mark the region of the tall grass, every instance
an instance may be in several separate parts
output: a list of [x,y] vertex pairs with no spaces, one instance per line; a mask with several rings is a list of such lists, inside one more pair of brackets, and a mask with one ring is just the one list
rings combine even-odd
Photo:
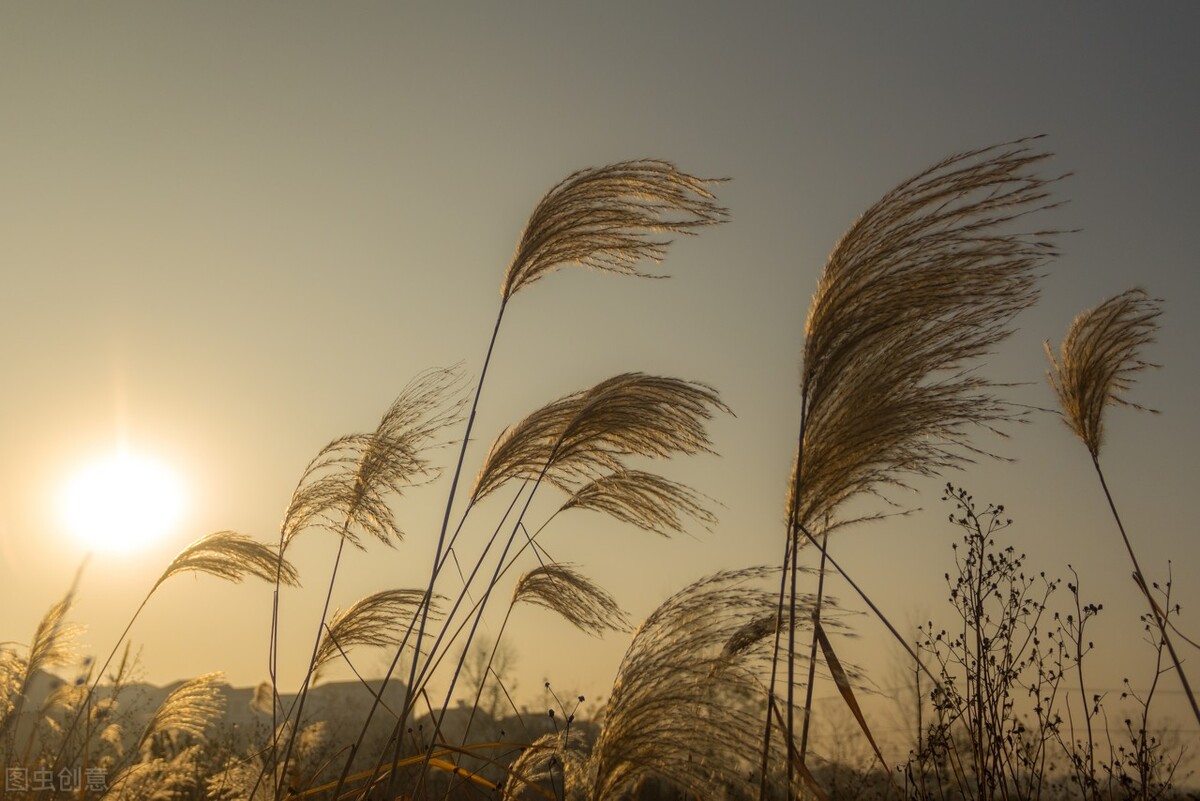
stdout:
[[1166,615],[1152,597],[1149,581],[1139,563],[1102,470],[1099,457],[1103,440],[1105,409],[1114,404],[1140,409],[1145,408],[1127,400],[1123,394],[1132,387],[1134,375],[1153,365],[1141,359],[1141,351],[1154,341],[1162,303],[1148,296],[1143,290],[1135,288],[1113,297],[1077,316],[1069,328],[1057,359],[1047,342],[1045,348],[1051,367],[1048,377],[1062,408],[1064,421],[1087,448],[1096,474],[1134,570],[1135,582],[1146,601],[1196,720],[1200,725],[1200,708],[1167,629]]
[[[1050,230],[1021,227],[1026,219],[1055,205],[1049,198],[1050,180],[1034,171],[1049,157],[1024,141],[962,153],[943,160],[891,190],[861,216],[838,242],[827,262],[809,310],[803,354],[799,435],[787,502],[783,568],[795,572],[799,547],[853,521],[841,512],[854,497],[906,486],[907,477],[935,475],[970,461],[981,450],[968,439],[973,429],[993,429],[1019,414],[995,392],[998,387],[970,365],[1008,335],[1011,318],[1037,299],[1036,270],[1055,254]],[[794,629],[788,629],[785,654],[787,723],[784,738],[794,741]],[[796,581],[780,585],[777,619],[795,606]],[[762,748],[764,767],[773,729],[768,718]],[[768,696],[774,698],[775,676],[772,670]]]
[[[41,769],[77,764],[114,770],[106,798],[336,799],[539,798],[599,801],[657,797],[728,799],[830,797],[807,743],[812,691],[819,675],[834,680],[892,786],[912,798],[972,796],[1041,797],[1052,744],[1068,756],[1078,790],[1099,796],[1091,709],[1085,748],[1040,716],[1041,738],[1014,772],[1018,720],[1005,700],[1020,669],[1043,670],[1038,691],[1058,690],[1066,669],[1075,669],[1084,707],[1084,611],[1075,588],[1076,620],[1057,630],[1057,665],[1028,647],[1039,624],[1016,576],[1021,560],[991,551],[1000,510],[975,511],[969,496],[956,495],[969,550],[953,593],[971,636],[948,644],[928,635],[914,664],[929,673],[937,718],[899,789],[856,698],[862,674],[837,656],[834,642],[847,628],[838,602],[826,593],[826,565],[838,572],[897,636],[886,617],[830,554],[827,537],[845,526],[887,516],[853,504],[865,496],[882,497],[990,452],[972,438],[1023,417],[976,364],[1009,335],[1013,317],[1037,299],[1037,273],[1054,254],[1054,232],[1034,223],[1050,207],[1053,178],[1040,175],[1050,155],[1023,140],[951,156],[889,191],[850,227],[828,259],[809,310],[800,383],[801,411],[781,564],[728,569],[683,587],[636,627],[599,721],[585,726],[562,701],[515,742],[472,739],[485,687],[493,682],[517,709],[493,660],[517,607],[536,604],[595,637],[629,630],[618,598],[554,555],[548,540],[564,518],[587,510],[659,537],[716,525],[709,498],[645,466],[648,461],[715,452],[707,425],[730,410],[716,389],[702,382],[627,371],[547,402],[495,435],[468,489],[462,487],[468,448],[502,321],[515,295],[561,268],[576,265],[618,274],[657,278],[644,265],[665,258],[672,235],[690,235],[727,219],[708,181],[661,161],[639,160],[579,171],[553,186],[535,206],[501,282],[500,305],[476,384],[468,391],[458,369],[426,371],[408,384],[372,430],[333,439],[305,468],[284,511],[274,549],[232,532],[213,534],[184,549],[157,579],[99,670],[91,667],[30,721],[23,709],[34,674],[73,662],[68,611],[75,592],[51,609],[26,649],[0,648],[0,737],[6,765]],[[253,704],[270,723],[252,747],[222,750],[218,766],[201,742],[220,707],[214,675],[178,687],[136,733],[114,724],[120,687],[128,678],[129,630],[158,587],[188,570],[236,581],[250,575],[274,584],[266,673]],[[1074,323],[1051,378],[1069,423],[1088,447],[1098,474],[1102,411],[1128,387],[1159,316],[1157,304],[1135,291],[1103,305]],[[404,542],[396,505],[411,487],[437,480],[434,451],[457,445],[440,518],[423,534],[436,544],[422,586],[374,591],[340,611],[331,606],[345,549],[395,548]],[[355,651],[391,648],[390,668],[378,686],[359,678],[372,697],[370,709],[328,749],[329,728],[312,718],[308,698],[328,667],[342,660],[357,674]],[[298,537],[320,534],[336,541],[307,657],[282,652],[283,587],[299,584],[287,553]],[[1168,634],[1170,611],[1157,603],[1120,527],[1161,643],[1196,706]],[[464,663],[497,596],[508,603],[489,655],[468,672]],[[1019,593],[1006,629],[971,617],[1001,588]],[[278,686],[283,660],[298,659],[303,675],[294,693]],[[465,674],[474,700],[465,716],[454,715],[452,699]],[[384,701],[387,681],[405,675],[401,703]],[[388,716],[386,743],[374,738],[376,716]],[[820,554],[816,570],[800,560],[810,543]],[[795,691],[806,689],[799,739]],[[126,653],[113,675],[106,672],[123,645]],[[992,673],[997,653],[1009,674]],[[796,642],[811,635],[807,657]],[[102,796],[79,787],[72,797]]]

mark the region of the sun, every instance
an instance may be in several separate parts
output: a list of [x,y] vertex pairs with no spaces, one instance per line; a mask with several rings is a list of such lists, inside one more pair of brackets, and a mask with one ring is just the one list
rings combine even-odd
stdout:
[[65,485],[60,497],[59,508],[62,520],[72,535],[91,551],[132,552],[152,544],[164,536],[181,519],[184,503],[182,487],[172,470],[150,458],[124,450],[90,463],[78,470]]

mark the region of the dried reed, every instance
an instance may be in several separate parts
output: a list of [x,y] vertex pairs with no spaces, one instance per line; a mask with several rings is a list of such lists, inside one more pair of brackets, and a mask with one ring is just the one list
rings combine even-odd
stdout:
[[171,577],[184,572],[200,572],[239,584],[248,575],[272,582],[278,581],[285,586],[299,586],[299,578],[295,568],[285,560],[280,560],[278,553],[269,547],[241,534],[229,531],[221,531],[202,537],[181,550],[162,573],[151,589],[150,595]]
[[[842,523],[837,513],[853,497],[906,486],[907,476],[929,476],[970,461],[980,450],[968,442],[972,428],[992,429],[1021,415],[992,392],[998,386],[965,366],[1008,336],[1012,317],[1037,299],[1036,269],[1055,253],[1050,230],[1012,230],[1018,220],[1056,205],[1048,199],[1051,180],[1037,176],[1032,169],[1049,157],[1021,141],[953,155],[897,186],[868,209],[841,238],[827,262],[808,313],[802,372],[800,433],[788,493],[784,565],[795,565],[797,548],[811,540],[818,526],[827,531]],[[788,688],[792,687],[794,642],[788,631]],[[764,777],[771,730],[768,719],[762,751]],[[791,741],[793,701],[789,695],[787,737]],[[788,591],[781,582],[779,620]]]
[[429,480],[437,475],[426,454],[444,428],[459,422],[464,403],[461,373],[456,369],[436,369],[423,372],[409,383],[387,410],[374,431],[341,437],[328,444],[307,466],[293,494],[281,526],[281,547],[284,551],[297,534],[309,527],[327,530],[361,549],[363,534],[389,545],[404,538],[389,501],[411,485]]
[[321,668],[336,657],[357,646],[380,647],[397,645],[401,638],[400,631],[423,602],[424,591],[412,589],[394,589],[371,594],[357,601],[344,611],[336,611],[332,616],[318,647],[314,670],[314,683]]
[[[762,725],[760,713],[763,690],[759,677],[769,661],[777,600],[767,582],[778,574],[779,568],[761,567],[722,572],[692,584],[663,603],[639,627],[619,669],[605,714],[603,729],[587,761],[585,797],[595,799],[615,798],[635,783],[650,777],[665,779],[684,792],[710,798],[714,788],[729,788],[730,797],[748,797],[755,783],[750,758],[759,745],[754,734]],[[802,612],[795,619],[798,625],[804,622],[814,597],[801,599]]]
[[724,222],[728,212],[715,204],[715,197],[706,187],[722,179],[701,179],[683,173],[667,161],[637,160],[581,170],[570,175],[546,193],[529,218],[504,279],[501,292],[503,302],[523,288],[565,264],[579,264],[589,268],[644,277],[648,276],[638,268],[641,260],[662,261],[669,243],[655,236],[662,233],[693,234],[698,227]]
[[688,517],[699,522],[709,531],[716,522],[716,516],[700,503],[702,496],[685,485],[642,470],[623,469],[597,478],[576,490],[561,509],[588,509],[608,514],[616,519],[664,536],[683,531],[683,518]]
[[622,458],[633,455],[662,458],[675,454],[711,453],[711,443],[705,431],[705,424],[717,411],[731,413],[713,388],[701,383],[637,373],[625,373],[606,380],[587,390],[576,392],[544,406],[501,434],[495,441],[481,469],[471,498],[477,501],[511,480],[525,478],[543,481],[570,492],[578,483],[592,481],[623,470]]
[[[713,182],[680,172],[675,166],[665,161],[639,160],[577,171],[550,189],[536,206],[522,233],[501,287],[501,301],[483,362],[449,490],[431,568],[426,597],[432,597],[440,571],[454,538],[447,542],[448,529],[462,468],[491,358],[508,302],[517,291],[561,267],[572,263],[605,271],[644,276],[637,264],[644,259],[664,259],[670,241],[661,239],[660,234],[693,233],[696,228],[721,222],[728,216],[706,187]],[[427,621],[423,610],[416,632],[416,652],[420,654]],[[419,660],[414,659],[407,684],[411,689],[416,682]],[[397,735],[413,705],[409,697],[397,726]],[[385,678],[390,677],[398,663],[402,648],[397,650]],[[395,774],[389,777],[387,792],[394,792]],[[392,760],[398,759],[399,736]],[[369,711],[365,728],[376,709]]]
[[217,686],[224,675],[214,671],[186,681],[169,693],[148,722],[139,740],[135,750],[140,751],[148,745],[156,735],[171,730],[203,740],[207,725],[222,713],[224,708],[224,697]]
[[581,631],[598,636],[609,630],[617,631],[628,630],[628,622],[616,601],[609,593],[584,576],[571,564],[550,563],[531,570],[520,577],[514,588],[510,607],[522,603],[537,605],[555,612]]
[[1142,289],[1134,288],[1108,299],[1096,307],[1079,314],[1072,323],[1060,347],[1060,356],[1056,358],[1049,342],[1043,343],[1051,368],[1047,376],[1060,404],[1064,421],[1086,446],[1093,457],[1098,457],[1103,441],[1103,413],[1110,404],[1156,412],[1125,399],[1122,395],[1132,387],[1136,373],[1154,365],[1139,358],[1141,350],[1154,342],[1162,301],[1149,297]]
[[1153,365],[1140,359],[1141,350],[1155,341],[1162,301],[1148,297],[1143,290],[1135,288],[1107,300],[1096,307],[1079,314],[1071,324],[1060,348],[1060,356],[1056,360],[1048,342],[1044,346],[1052,368],[1047,376],[1062,408],[1064,421],[1087,447],[1096,473],[1134,569],[1135,582],[1146,600],[1196,719],[1200,724],[1200,707],[1167,630],[1167,621],[1151,595],[1149,583],[1139,563],[1100,465],[1099,454],[1103,439],[1103,412],[1110,405],[1123,405],[1138,409],[1145,409],[1123,398],[1121,394],[1131,389],[1135,374]]

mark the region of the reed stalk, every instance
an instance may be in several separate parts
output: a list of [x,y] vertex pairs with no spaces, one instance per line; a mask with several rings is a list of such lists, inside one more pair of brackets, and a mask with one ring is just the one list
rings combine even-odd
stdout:
[[[980,451],[969,443],[967,431],[974,426],[989,429],[1020,416],[1018,410],[991,394],[996,385],[970,371],[967,365],[1008,336],[1011,318],[1037,299],[1035,269],[1054,253],[1051,231],[1013,231],[1019,219],[1052,207],[1048,187],[1055,179],[1041,178],[1032,170],[1048,157],[1029,148],[1029,139],[953,155],[891,190],[861,216],[838,242],[825,266],[807,316],[801,384],[800,436],[788,495],[788,539],[807,537],[819,521],[827,521],[822,534],[851,523],[837,514],[854,497],[907,486],[908,476],[933,476],[968,462]],[[769,747],[769,706],[763,758]],[[767,797],[764,771],[759,801]]]

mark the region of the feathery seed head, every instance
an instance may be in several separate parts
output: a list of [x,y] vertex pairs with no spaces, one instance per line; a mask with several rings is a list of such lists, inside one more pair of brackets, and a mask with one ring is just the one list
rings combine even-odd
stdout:
[[990,428],[1020,415],[990,392],[996,385],[974,374],[966,365],[1009,335],[1012,316],[1037,300],[1036,269],[1055,254],[1052,231],[1012,230],[1025,216],[1053,207],[1048,188],[1058,178],[1041,178],[1032,170],[1049,156],[1029,149],[1026,141],[959,154],[939,163],[887,193],[856,221],[829,256],[807,319],[802,377],[803,437],[787,503],[795,526],[808,528],[829,516],[851,496],[903,484],[902,475],[931,475],[968,461],[978,450],[969,445],[968,434],[973,427]]
[[207,725],[222,713],[224,706],[224,697],[218,688],[223,675],[217,671],[199,676],[183,683],[170,693],[155,712],[139,740],[138,750],[142,749],[157,733],[169,730],[175,730],[198,739],[203,739]]
[[314,674],[331,660],[357,646],[387,647],[397,645],[400,641],[399,633],[411,614],[419,609],[425,596],[424,591],[413,589],[396,589],[379,592],[360,599],[343,612],[338,610],[327,625],[320,641],[314,666]]
[[511,605],[522,602],[538,605],[557,613],[577,628],[594,636],[600,636],[605,630],[628,631],[629,624],[618,604],[612,596],[580,573],[570,564],[550,563],[534,569],[521,576],[514,588]]
[[673,164],[656,160],[637,160],[577,171],[549,190],[534,210],[523,231],[502,286],[502,299],[505,303],[516,292],[563,265],[574,264],[605,271],[648,277],[637,265],[641,260],[662,261],[669,244],[662,234],[692,234],[697,227],[719,223],[727,218],[727,211],[716,204],[714,195],[706,188],[721,179],[702,179],[680,172]]
[[1063,411],[1064,421],[1084,443],[1093,457],[1098,456],[1103,440],[1103,412],[1108,405],[1117,404],[1147,410],[1121,397],[1132,387],[1136,372],[1156,365],[1140,360],[1141,350],[1155,341],[1162,301],[1150,297],[1141,289],[1135,287],[1109,299],[1096,307],[1079,314],[1072,323],[1060,347],[1060,356],[1056,359],[1048,341],[1044,345],[1051,367],[1048,378]]
[[405,488],[437,476],[426,455],[439,432],[460,419],[465,398],[459,369],[428,370],[415,378],[393,402],[373,432],[344,436],[329,443],[305,469],[286,511],[281,526],[281,544],[284,551],[298,532],[310,527],[326,529],[362,549],[361,534],[367,534],[390,546],[403,536],[389,502]]
[[609,514],[617,519],[664,536],[683,531],[683,517],[689,517],[701,522],[707,529],[716,523],[716,517],[700,503],[701,496],[687,486],[644,471],[622,469],[595,479],[576,490],[561,509],[589,509]]
[[[719,573],[696,582],[665,601],[639,627],[620,667],[605,714],[604,727],[587,762],[587,797],[597,799],[619,797],[618,788],[649,774],[664,777],[681,789],[705,798],[711,781],[752,793],[748,756],[760,749],[761,709],[765,700],[759,676],[770,664],[771,648],[765,641],[774,630],[777,596],[770,586],[779,582],[779,568],[757,567]],[[796,625],[807,625],[815,599],[807,596],[797,600]],[[834,617],[827,625],[838,626]]]
[[730,412],[715,390],[701,383],[629,372],[609,379],[591,388],[554,401],[503,432],[493,445],[478,476],[472,495],[472,504],[514,478],[540,479],[569,492],[578,482],[591,481],[605,473],[621,471],[623,457],[635,455],[660,458],[682,453],[712,452],[704,424],[718,411]]
[[151,591],[155,590],[171,577],[179,573],[190,571],[205,573],[236,583],[248,575],[274,583],[278,577],[281,584],[289,586],[299,586],[297,570],[290,563],[270,547],[243,535],[229,531],[221,531],[203,537],[181,550],[160,576]]

